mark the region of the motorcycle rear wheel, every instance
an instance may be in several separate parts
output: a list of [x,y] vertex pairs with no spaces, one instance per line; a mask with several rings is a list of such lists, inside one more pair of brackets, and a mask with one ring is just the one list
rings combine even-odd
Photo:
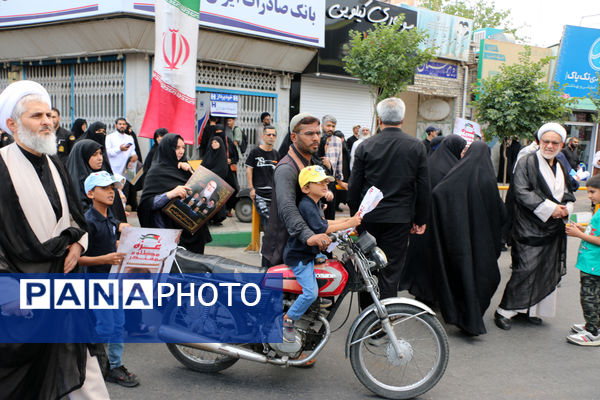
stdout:
[[177,344],[167,343],[168,349],[177,360],[187,367],[197,372],[210,373],[218,372],[226,369],[232,366],[239,360],[238,358],[222,355]]
[[[359,381],[370,390],[376,394],[389,399],[409,399],[423,394],[435,386],[445,372],[449,356],[448,340],[445,331],[435,316],[427,313],[411,318],[409,318],[424,311],[414,306],[403,304],[392,304],[385,306],[400,346],[403,350],[403,357],[398,357],[386,333],[358,342],[351,346],[349,354],[352,367]],[[375,312],[371,312],[358,326],[351,339],[351,344],[381,329],[381,323]]]

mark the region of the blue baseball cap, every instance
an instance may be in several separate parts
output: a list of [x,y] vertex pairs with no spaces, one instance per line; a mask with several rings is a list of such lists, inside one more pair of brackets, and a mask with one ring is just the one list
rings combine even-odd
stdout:
[[86,193],[98,186],[101,187],[106,187],[115,184],[116,189],[121,187],[121,183],[116,177],[112,176],[106,171],[101,171],[99,172],[95,172],[91,174],[85,179],[84,184],[84,189]]

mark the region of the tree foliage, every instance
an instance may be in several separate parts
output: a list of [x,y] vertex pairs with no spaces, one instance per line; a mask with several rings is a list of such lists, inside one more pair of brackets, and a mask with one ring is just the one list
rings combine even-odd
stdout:
[[545,71],[551,57],[545,58],[537,62],[531,62],[531,48],[527,46],[525,50],[520,56],[520,63],[501,67],[500,73],[480,81],[480,86],[474,88],[473,92],[478,98],[472,103],[476,112],[476,119],[486,126],[485,133],[487,139],[494,137],[505,138],[514,137],[531,139],[539,127],[544,123],[550,121],[564,121],[571,113],[569,106],[573,101],[564,94],[556,82],[550,86],[546,81]]
[[511,25],[512,18],[510,9],[501,9],[497,7],[494,0],[485,0],[475,1],[457,0],[453,1],[447,0],[420,0],[418,4],[422,7],[452,15],[468,18],[473,20],[474,30],[487,27],[492,28],[499,28],[509,33],[515,34],[517,28]]
[[434,49],[419,49],[420,45],[426,40],[428,34],[415,28],[408,30],[402,28],[404,18],[402,14],[394,25],[379,24],[367,32],[350,31],[350,41],[344,47],[346,55],[343,59],[345,64],[344,68],[350,75],[359,78],[360,82],[372,86],[376,92],[375,97],[379,100],[396,95],[404,90],[408,84],[412,82],[417,67],[422,65],[434,58]]

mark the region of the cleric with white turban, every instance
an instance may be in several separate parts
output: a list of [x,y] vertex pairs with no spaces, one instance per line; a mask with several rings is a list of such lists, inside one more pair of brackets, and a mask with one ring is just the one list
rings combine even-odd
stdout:
[[28,95],[40,95],[48,104],[51,108],[51,102],[50,97],[46,89],[36,82],[27,80],[22,80],[13,83],[4,89],[0,95],[0,129],[1,129],[8,133],[12,133],[6,123],[7,119],[11,118],[12,113],[19,100]]
[[[73,183],[61,161],[57,157],[54,131],[50,118],[50,98],[47,91],[38,83],[30,81],[19,81],[8,86],[0,95],[0,128],[15,135],[15,142],[0,149],[0,181],[2,185],[0,196],[0,273],[67,273],[76,270],[79,257],[86,250],[88,243],[87,225],[72,187]],[[93,355],[101,353],[101,348],[83,343],[45,343],[3,344],[0,360],[0,397],[17,399],[94,398],[109,398],[98,361]],[[0,284],[0,294],[9,293],[0,302],[1,315],[17,318],[27,315],[18,305],[18,291],[14,291],[15,280],[2,280]],[[38,323],[26,327],[29,335],[42,334],[52,327]],[[58,326],[64,337],[72,337],[74,327],[62,322]],[[24,324],[19,332],[26,332]]]
[[545,124],[540,127],[537,133],[537,137],[540,141],[542,137],[546,132],[554,132],[561,136],[563,142],[565,142],[567,135],[565,128],[561,125],[555,122],[550,122]]

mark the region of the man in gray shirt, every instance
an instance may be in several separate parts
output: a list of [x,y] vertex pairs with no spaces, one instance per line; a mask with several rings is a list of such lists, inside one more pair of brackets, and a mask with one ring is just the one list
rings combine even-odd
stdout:
[[[323,251],[332,240],[325,234],[315,234],[308,226],[298,211],[297,204],[302,194],[298,182],[298,174],[301,169],[309,165],[320,164],[319,160],[314,156],[318,151],[320,140],[319,120],[308,113],[301,113],[292,118],[290,125],[290,138],[292,143],[287,154],[280,160],[274,172],[272,201],[269,216],[269,220],[265,231],[261,253],[263,257],[263,266],[271,266],[283,263],[283,251],[290,234],[297,237],[309,246],[319,246]],[[333,194],[329,191],[327,195],[328,200],[333,199]]]

